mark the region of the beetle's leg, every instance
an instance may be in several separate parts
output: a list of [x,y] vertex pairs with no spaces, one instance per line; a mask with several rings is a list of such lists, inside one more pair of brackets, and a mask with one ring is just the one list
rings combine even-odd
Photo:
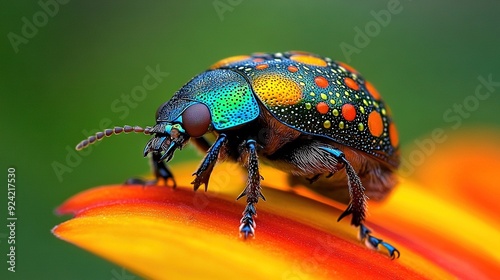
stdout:
[[197,170],[194,174],[196,177],[192,183],[194,186],[194,190],[197,190],[203,183],[205,186],[205,190],[207,192],[209,179],[212,171],[218,158],[219,152],[221,148],[224,144],[226,140],[226,134],[220,134],[215,142],[209,149],[201,164]]
[[145,180],[138,178],[132,178],[127,180],[126,184],[132,184],[153,185],[158,184],[159,180],[163,180],[166,186],[168,181],[171,181],[174,189],[176,186],[176,182],[171,172],[166,165],[164,161],[160,161],[161,154],[157,152],[152,152],[151,163],[154,176],[155,174],[155,179],[151,180]]
[[155,175],[155,179],[151,180],[146,180],[138,178],[131,178],[126,181],[125,184],[134,184],[149,185],[153,185],[157,184],[161,180],[163,180],[166,186],[168,181],[171,181],[174,189],[177,186],[174,178],[171,172],[166,165],[164,161],[160,161],[162,155],[158,152],[152,152],[151,165],[152,163],[153,174]]
[[246,195],[247,197],[247,204],[243,212],[243,216],[240,222],[241,222],[240,229],[239,227],[240,232],[245,239],[249,237],[255,235],[255,228],[256,224],[254,219],[256,215],[256,210],[255,205],[258,201],[259,198],[265,199],[261,191],[260,181],[261,177],[259,173],[259,166],[256,148],[256,144],[255,140],[248,140],[246,143],[246,147],[248,154],[248,163],[247,161],[248,175],[247,184],[243,192],[239,195],[237,200]]
[[364,192],[364,188],[359,177],[343,153],[336,149],[328,147],[319,147],[323,150],[331,154],[340,162],[344,164],[348,179],[349,193],[351,197],[351,200],[346,210],[342,213],[338,219],[338,222],[347,215],[352,214],[351,224],[359,228],[359,239],[365,242],[365,245],[370,248],[376,250],[380,249],[379,245],[385,248],[391,258],[399,257],[400,253],[395,247],[387,243],[382,240],[371,235],[371,231],[362,223],[365,219],[366,199]]
[[334,148],[326,147],[319,147],[323,150],[329,153],[337,159],[337,161],[343,164],[347,174],[348,182],[348,187],[351,200],[347,208],[341,215],[338,220],[340,220],[346,216],[352,214],[351,224],[355,226],[359,226],[365,219],[366,201],[366,197],[364,193],[364,188],[359,177],[350,163],[345,157],[345,156],[341,151]]
[[399,249],[398,251],[395,247],[388,243],[383,241],[383,240],[375,237],[371,235],[371,230],[366,227],[362,222],[359,227],[360,227],[359,234],[358,238],[362,241],[364,241],[365,244],[368,248],[379,251],[381,249],[379,245],[386,249],[389,255],[392,259],[397,258],[399,258],[400,254]]
[[173,182],[173,187],[174,189],[177,185],[172,173],[168,168],[164,161],[161,161],[160,158],[162,157],[160,153],[153,153],[152,160],[152,164],[154,173],[157,181],[161,179],[165,182],[166,185],[169,180]]

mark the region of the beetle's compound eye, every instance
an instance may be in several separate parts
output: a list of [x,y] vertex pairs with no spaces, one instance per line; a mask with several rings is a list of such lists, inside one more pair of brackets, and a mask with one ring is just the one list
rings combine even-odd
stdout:
[[205,134],[208,130],[209,126],[211,122],[211,116],[208,108],[204,104],[198,103],[189,107],[183,112],[182,117],[183,126],[189,136],[194,137],[199,137]]

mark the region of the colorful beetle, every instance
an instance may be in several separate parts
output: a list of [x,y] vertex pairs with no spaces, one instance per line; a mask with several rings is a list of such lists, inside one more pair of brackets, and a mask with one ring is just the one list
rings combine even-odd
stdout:
[[[247,203],[239,230],[243,237],[254,236],[256,203],[262,198],[259,169],[259,159],[294,176],[304,177],[313,183],[323,175],[330,179],[316,186],[318,190],[342,188],[349,190],[349,204],[338,220],[352,214],[351,224],[359,228],[359,237],[371,249],[385,248],[391,257],[399,256],[399,251],[391,245],[371,235],[371,231],[364,225],[367,193],[373,198],[380,199],[386,196],[396,183],[394,172],[399,164],[398,135],[389,111],[376,89],[355,70],[346,64],[305,52],[287,52],[272,54],[262,53],[226,58],[216,63],[208,70],[195,77],[185,85],[168,101],[159,107],[156,116],[156,126],[144,128],[127,126],[104,130],[77,145],[78,150],[108,135],[124,132],[138,132],[155,135],[144,148],[144,155],[152,154],[156,182],[161,179],[174,181],[171,173],[164,162],[171,159],[176,149],[182,149],[190,138],[207,153],[196,173],[193,183],[195,191],[203,184],[207,190],[210,175],[217,161],[227,159],[241,163],[248,171],[247,185],[239,197],[247,196]],[[212,145],[203,137],[208,133],[216,134],[217,138]]]

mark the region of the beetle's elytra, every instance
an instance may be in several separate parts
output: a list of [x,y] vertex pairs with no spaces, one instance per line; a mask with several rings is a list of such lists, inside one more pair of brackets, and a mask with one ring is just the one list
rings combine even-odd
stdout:
[[[347,189],[349,194],[349,204],[339,219],[352,214],[351,224],[359,228],[360,238],[370,247],[376,249],[385,248],[391,257],[399,256],[399,251],[391,245],[371,235],[371,231],[364,225],[367,194],[371,199],[380,199],[386,196],[396,183],[394,172],[399,164],[398,134],[390,112],[376,89],[355,70],[346,64],[306,52],[287,52],[274,54],[262,53],[230,57],[217,62],[206,71],[196,76],[175,93],[173,97],[157,110],[155,126],[146,128],[125,126],[106,130],[81,142],[76,149],[81,149],[105,136],[122,132],[137,132],[154,135],[144,148],[144,155],[152,154],[155,178],[174,182],[172,174],[165,164],[172,158],[175,151],[182,148],[191,138],[206,154],[192,182],[196,191],[202,184],[207,188],[211,172],[218,160],[231,160],[241,163],[248,171],[247,185],[238,198],[246,196],[247,205],[244,211],[239,230],[243,237],[254,236],[256,204],[260,198],[264,199],[260,185],[259,160],[295,176],[303,177],[312,182],[322,177],[330,178],[314,188],[323,193],[329,193],[325,189]],[[210,143],[204,137],[208,132],[217,136],[215,143]]]

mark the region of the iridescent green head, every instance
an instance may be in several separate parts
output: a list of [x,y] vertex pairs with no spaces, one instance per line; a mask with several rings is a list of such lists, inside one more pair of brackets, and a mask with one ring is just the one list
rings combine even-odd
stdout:
[[230,70],[218,69],[216,70],[209,70],[195,77],[185,85],[167,102],[158,108],[156,119],[157,123],[150,131],[154,136],[145,147],[144,154],[152,153],[162,153],[162,159],[170,160],[176,148],[181,148],[186,144],[190,137],[200,137],[213,130],[219,131],[234,128],[251,121],[257,118],[260,112],[258,104],[247,81],[239,74]]

